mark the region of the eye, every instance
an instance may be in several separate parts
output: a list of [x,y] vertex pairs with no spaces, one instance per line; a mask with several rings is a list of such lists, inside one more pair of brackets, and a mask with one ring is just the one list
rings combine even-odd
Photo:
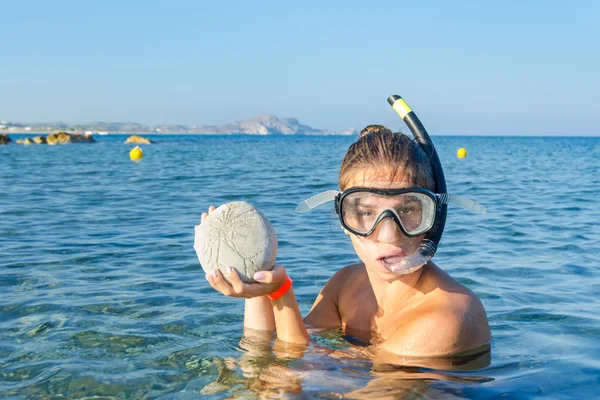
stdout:
[[362,217],[369,217],[373,215],[373,212],[370,210],[358,210],[356,213],[357,216]]
[[399,214],[412,214],[416,212],[416,208],[411,206],[406,206],[399,208],[398,211]]

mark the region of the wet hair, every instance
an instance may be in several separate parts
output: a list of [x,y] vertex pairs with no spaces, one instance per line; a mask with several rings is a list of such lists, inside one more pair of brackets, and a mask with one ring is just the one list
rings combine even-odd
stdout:
[[372,169],[390,176],[393,181],[400,176],[406,181],[433,191],[435,187],[432,171],[428,156],[415,140],[400,132],[393,132],[389,129],[380,125],[369,125],[360,132],[359,139],[350,146],[341,164],[339,178],[339,190],[345,190],[355,171],[359,169]]

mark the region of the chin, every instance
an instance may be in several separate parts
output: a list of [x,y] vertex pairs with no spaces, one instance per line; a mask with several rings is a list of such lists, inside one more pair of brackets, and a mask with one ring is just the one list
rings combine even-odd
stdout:
[[401,276],[392,271],[386,267],[385,263],[381,260],[375,260],[369,264],[369,269],[377,274],[382,280],[387,281],[391,281],[395,280]]

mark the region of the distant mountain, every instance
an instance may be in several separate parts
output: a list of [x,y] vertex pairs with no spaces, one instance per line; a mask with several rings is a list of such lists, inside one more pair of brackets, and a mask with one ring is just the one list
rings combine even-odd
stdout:
[[356,135],[358,130],[348,129],[341,131],[313,128],[300,122],[295,118],[286,118],[280,119],[271,114],[263,114],[244,120],[221,125],[198,125],[192,126],[172,124],[164,124],[152,126],[129,122],[125,123],[117,123],[97,122],[86,124],[68,125],[63,122],[55,123],[44,123],[28,124],[0,121],[0,131],[9,132],[49,132],[58,130],[92,132],[127,133],[191,134],[236,134],[269,135],[275,134],[290,135],[298,134],[303,135]]
[[346,130],[342,132],[337,132],[329,130],[313,128],[307,125],[302,124],[295,118],[288,118],[280,119],[271,114],[263,114],[244,120],[222,125],[215,125],[193,126],[189,129],[191,133],[220,134],[242,134],[265,135],[275,134],[292,135],[296,134],[311,135],[332,135],[341,134],[350,135],[357,132],[354,130]]
[[121,132],[125,133],[146,132],[151,132],[152,128],[150,126],[132,122],[113,122],[109,123],[105,122],[95,122],[87,124],[79,124],[69,127],[77,131],[107,132]]

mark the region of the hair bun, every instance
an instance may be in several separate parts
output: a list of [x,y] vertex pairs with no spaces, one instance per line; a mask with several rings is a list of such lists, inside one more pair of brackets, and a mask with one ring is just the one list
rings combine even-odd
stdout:
[[392,131],[384,126],[375,124],[373,125],[369,125],[362,129],[359,135],[361,138],[369,134],[392,134]]

